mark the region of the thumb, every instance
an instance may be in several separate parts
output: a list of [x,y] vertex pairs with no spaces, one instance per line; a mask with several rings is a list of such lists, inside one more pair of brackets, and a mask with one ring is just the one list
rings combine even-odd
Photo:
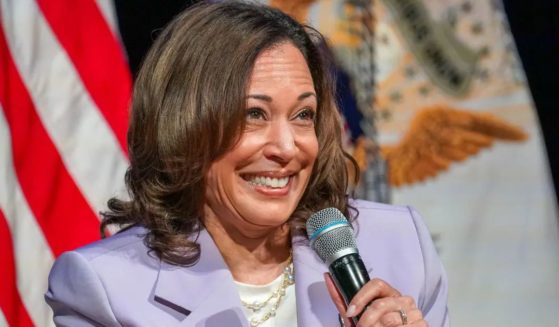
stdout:
[[335,285],[330,273],[324,273],[324,277],[326,285],[328,292],[334,303],[338,311],[343,322],[343,326],[354,326],[353,322],[348,318],[346,316],[346,305],[343,298],[341,294]]

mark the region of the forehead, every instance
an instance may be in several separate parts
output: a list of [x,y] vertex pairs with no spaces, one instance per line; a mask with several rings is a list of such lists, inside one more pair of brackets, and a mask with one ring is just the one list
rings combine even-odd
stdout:
[[274,85],[277,83],[283,84],[290,83],[295,83],[299,85],[313,85],[313,79],[306,61],[301,51],[290,42],[283,42],[261,52],[257,57],[255,61],[250,79],[250,87],[264,83]]

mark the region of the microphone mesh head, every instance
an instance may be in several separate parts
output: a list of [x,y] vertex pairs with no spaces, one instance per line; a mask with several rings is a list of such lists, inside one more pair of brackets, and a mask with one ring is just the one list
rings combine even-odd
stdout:
[[358,253],[356,243],[351,226],[343,214],[337,208],[326,208],[315,213],[307,220],[306,225],[307,233],[311,241],[311,246],[321,259],[323,261],[329,264],[339,257],[349,253]]

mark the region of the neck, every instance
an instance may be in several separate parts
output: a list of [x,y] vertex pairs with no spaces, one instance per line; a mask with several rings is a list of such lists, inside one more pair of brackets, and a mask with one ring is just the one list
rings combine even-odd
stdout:
[[264,229],[261,228],[256,231],[247,232],[248,228],[242,231],[238,228],[232,225],[227,225],[223,223],[224,219],[216,219],[215,215],[206,215],[204,219],[204,223],[207,230],[213,239],[225,261],[235,280],[239,282],[257,285],[266,284],[277,278],[288,264],[290,259],[291,245],[289,226],[286,224],[276,227]]

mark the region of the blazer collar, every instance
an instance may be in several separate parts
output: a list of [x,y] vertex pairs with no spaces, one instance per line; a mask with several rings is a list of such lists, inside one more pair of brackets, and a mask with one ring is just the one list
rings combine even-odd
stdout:
[[[183,315],[180,320],[184,320],[187,325],[192,325],[192,321],[200,321],[212,319],[216,322],[208,326],[217,325],[222,320],[229,320],[231,326],[249,326],[244,315],[237,290],[232,275],[228,269],[218,249],[207,231],[201,230],[198,240],[201,248],[201,256],[197,263],[189,267],[180,267],[161,262],[159,274],[154,290],[154,301]],[[235,323],[236,319],[240,323]]]
[[[160,268],[158,279],[154,288],[153,297],[158,306],[164,306],[167,312],[174,311],[175,316],[189,325],[194,321],[214,320],[215,324],[207,324],[207,326],[218,326],[221,318],[227,319],[227,326],[248,326],[233,278],[212,238],[206,230],[201,230],[198,241],[201,247],[201,255],[199,261],[191,267],[178,267],[162,262]],[[322,273],[327,272],[327,268],[308,246],[308,241],[301,237],[294,237],[293,242],[293,256],[294,264],[298,326],[339,326],[337,311],[327,292]]]

